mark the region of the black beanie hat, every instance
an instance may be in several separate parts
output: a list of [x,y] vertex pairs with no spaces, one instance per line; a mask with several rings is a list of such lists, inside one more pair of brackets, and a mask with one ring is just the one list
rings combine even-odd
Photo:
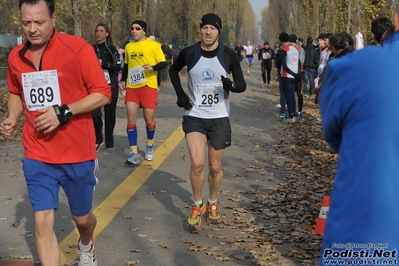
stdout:
[[264,44],[265,45],[269,45],[269,42],[265,41]]
[[211,25],[218,29],[219,35],[222,29],[222,22],[219,16],[213,13],[209,13],[202,16],[200,23],[200,28],[201,28],[205,25]]
[[289,37],[288,33],[284,32],[279,35],[279,40],[282,42],[287,42],[289,41]]
[[297,41],[297,36],[295,34],[291,34],[290,36],[289,34],[289,42],[291,42],[296,43]]
[[137,20],[133,21],[131,25],[136,24],[140,25],[144,32],[146,32],[147,28],[147,26],[146,22],[145,22],[141,20]]

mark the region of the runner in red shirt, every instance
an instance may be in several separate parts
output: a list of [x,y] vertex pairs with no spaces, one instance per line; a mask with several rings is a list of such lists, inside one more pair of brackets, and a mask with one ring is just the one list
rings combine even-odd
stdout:
[[94,243],[93,232],[96,225],[96,218],[91,211],[93,194],[97,179],[94,174],[98,166],[96,153],[94,128],[90,112],[110,102],[111,93],[92,46],[82,38],[59,33],[55,28],[56,16],[54,12],[54,0],[34,1],[20,0],[19,4],[23,33],[28,41],[12,50],[8,58],[8,87],[10,91],[9,100],[9,117],[0,124],[0,133],[7,138],[11,138],[16,127],[18,118],[23,114],[26,120],[23,130],[23,142],[25,149],[23,167],[28,189],[29,198],[33,208],[35,224],[35,244],[42,265],[60,265],[60,251],[54,229],[54,209],[58,208],[60,187],[62,187],[67,197],[72,215],[80,235],[78,246],[78,253],[80,257],[80,266],[88,265],[96,266],[97,262],[94,251]]

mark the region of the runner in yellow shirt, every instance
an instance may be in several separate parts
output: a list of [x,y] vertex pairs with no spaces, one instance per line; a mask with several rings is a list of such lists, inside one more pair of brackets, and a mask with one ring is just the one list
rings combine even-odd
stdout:
[[144,119],[146,124],[147,139],[145,159],[151,161],[154,159],[154,150],[153,139],[155,134],[156,124],[154,117],[157,101],[158,94],[157,71],[164,69],[166,65],[165,57],[158,43],[146,37],[147,23],[141,20],[136,20],[131,25],[131,30],[133,41],[126,45],[125,52],[124,68],[122,74],[122,80],[120,84],[120,89],[126,89],[125,101],[127,113],[127,134],[131,150],[125,164],[134,166],[140,164],[140,158],[138,154],[138,132],[136,124],[139,108],[143,108]]

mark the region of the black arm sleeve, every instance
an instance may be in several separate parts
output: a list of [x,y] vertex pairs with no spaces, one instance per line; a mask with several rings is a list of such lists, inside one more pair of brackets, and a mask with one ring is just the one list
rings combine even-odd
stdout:
[[125,64],[122,71],[122,77],[121,81],[125,81],[126,82],[128,71],[128,66],[129,65]]
[[231,90],[231,92],[238,93],[244,92],[246,89],[246,83],[243,74],[241,66],[237,56],[234,50],[230,48],[225,46],[225,55],[229,58],[230,62],[230,64],[229,68],[232,74],[233,79],[235,84],[235,88]]
[[294,73],[291,69],[289,69],[286,63],[286,60],[287,52],[283,50],[280,50],[279,53],[281,64],[284,69],[290,74],[295,77],[297,74],[298,73]]
[[185,59],[185,55],[187,51],[188,48],[185,48],[181,50],[176,59],[170,67],[169,70],[169,74],[171,82],[175,90],[177,96],[178,95],[184,92],[183,88],[181,84],[181,80],[179,74],[179,73],[188,63]]
[[260,49],[258,53],[258,60],[262,60],[262,50],[264,49]]
[[162,61],[164,62],[160,62],[153,66],[152,66],[155,72],[156,71],[161,70],[165,68],[166,66],[166,61]]

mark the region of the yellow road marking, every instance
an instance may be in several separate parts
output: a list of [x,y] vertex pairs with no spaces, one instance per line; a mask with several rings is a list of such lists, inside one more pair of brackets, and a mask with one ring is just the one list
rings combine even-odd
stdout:
[[[184,133],[180,125],[169,137],[165,142],[160,145],[155,151],[155,159],[151,162],[145,162],[140,165],[116,188],[111,193],[93,212],[97,218],[97,224],[94,235],[99,235],[109,224],[123,207],[143,184],[168,156],[173,149],[179,144],[184,137]],[[75,261],[77,257],[77,248],[78,232],[76,228],[67,237],[60,242],[61,258],[61,265],[72,265]]]

